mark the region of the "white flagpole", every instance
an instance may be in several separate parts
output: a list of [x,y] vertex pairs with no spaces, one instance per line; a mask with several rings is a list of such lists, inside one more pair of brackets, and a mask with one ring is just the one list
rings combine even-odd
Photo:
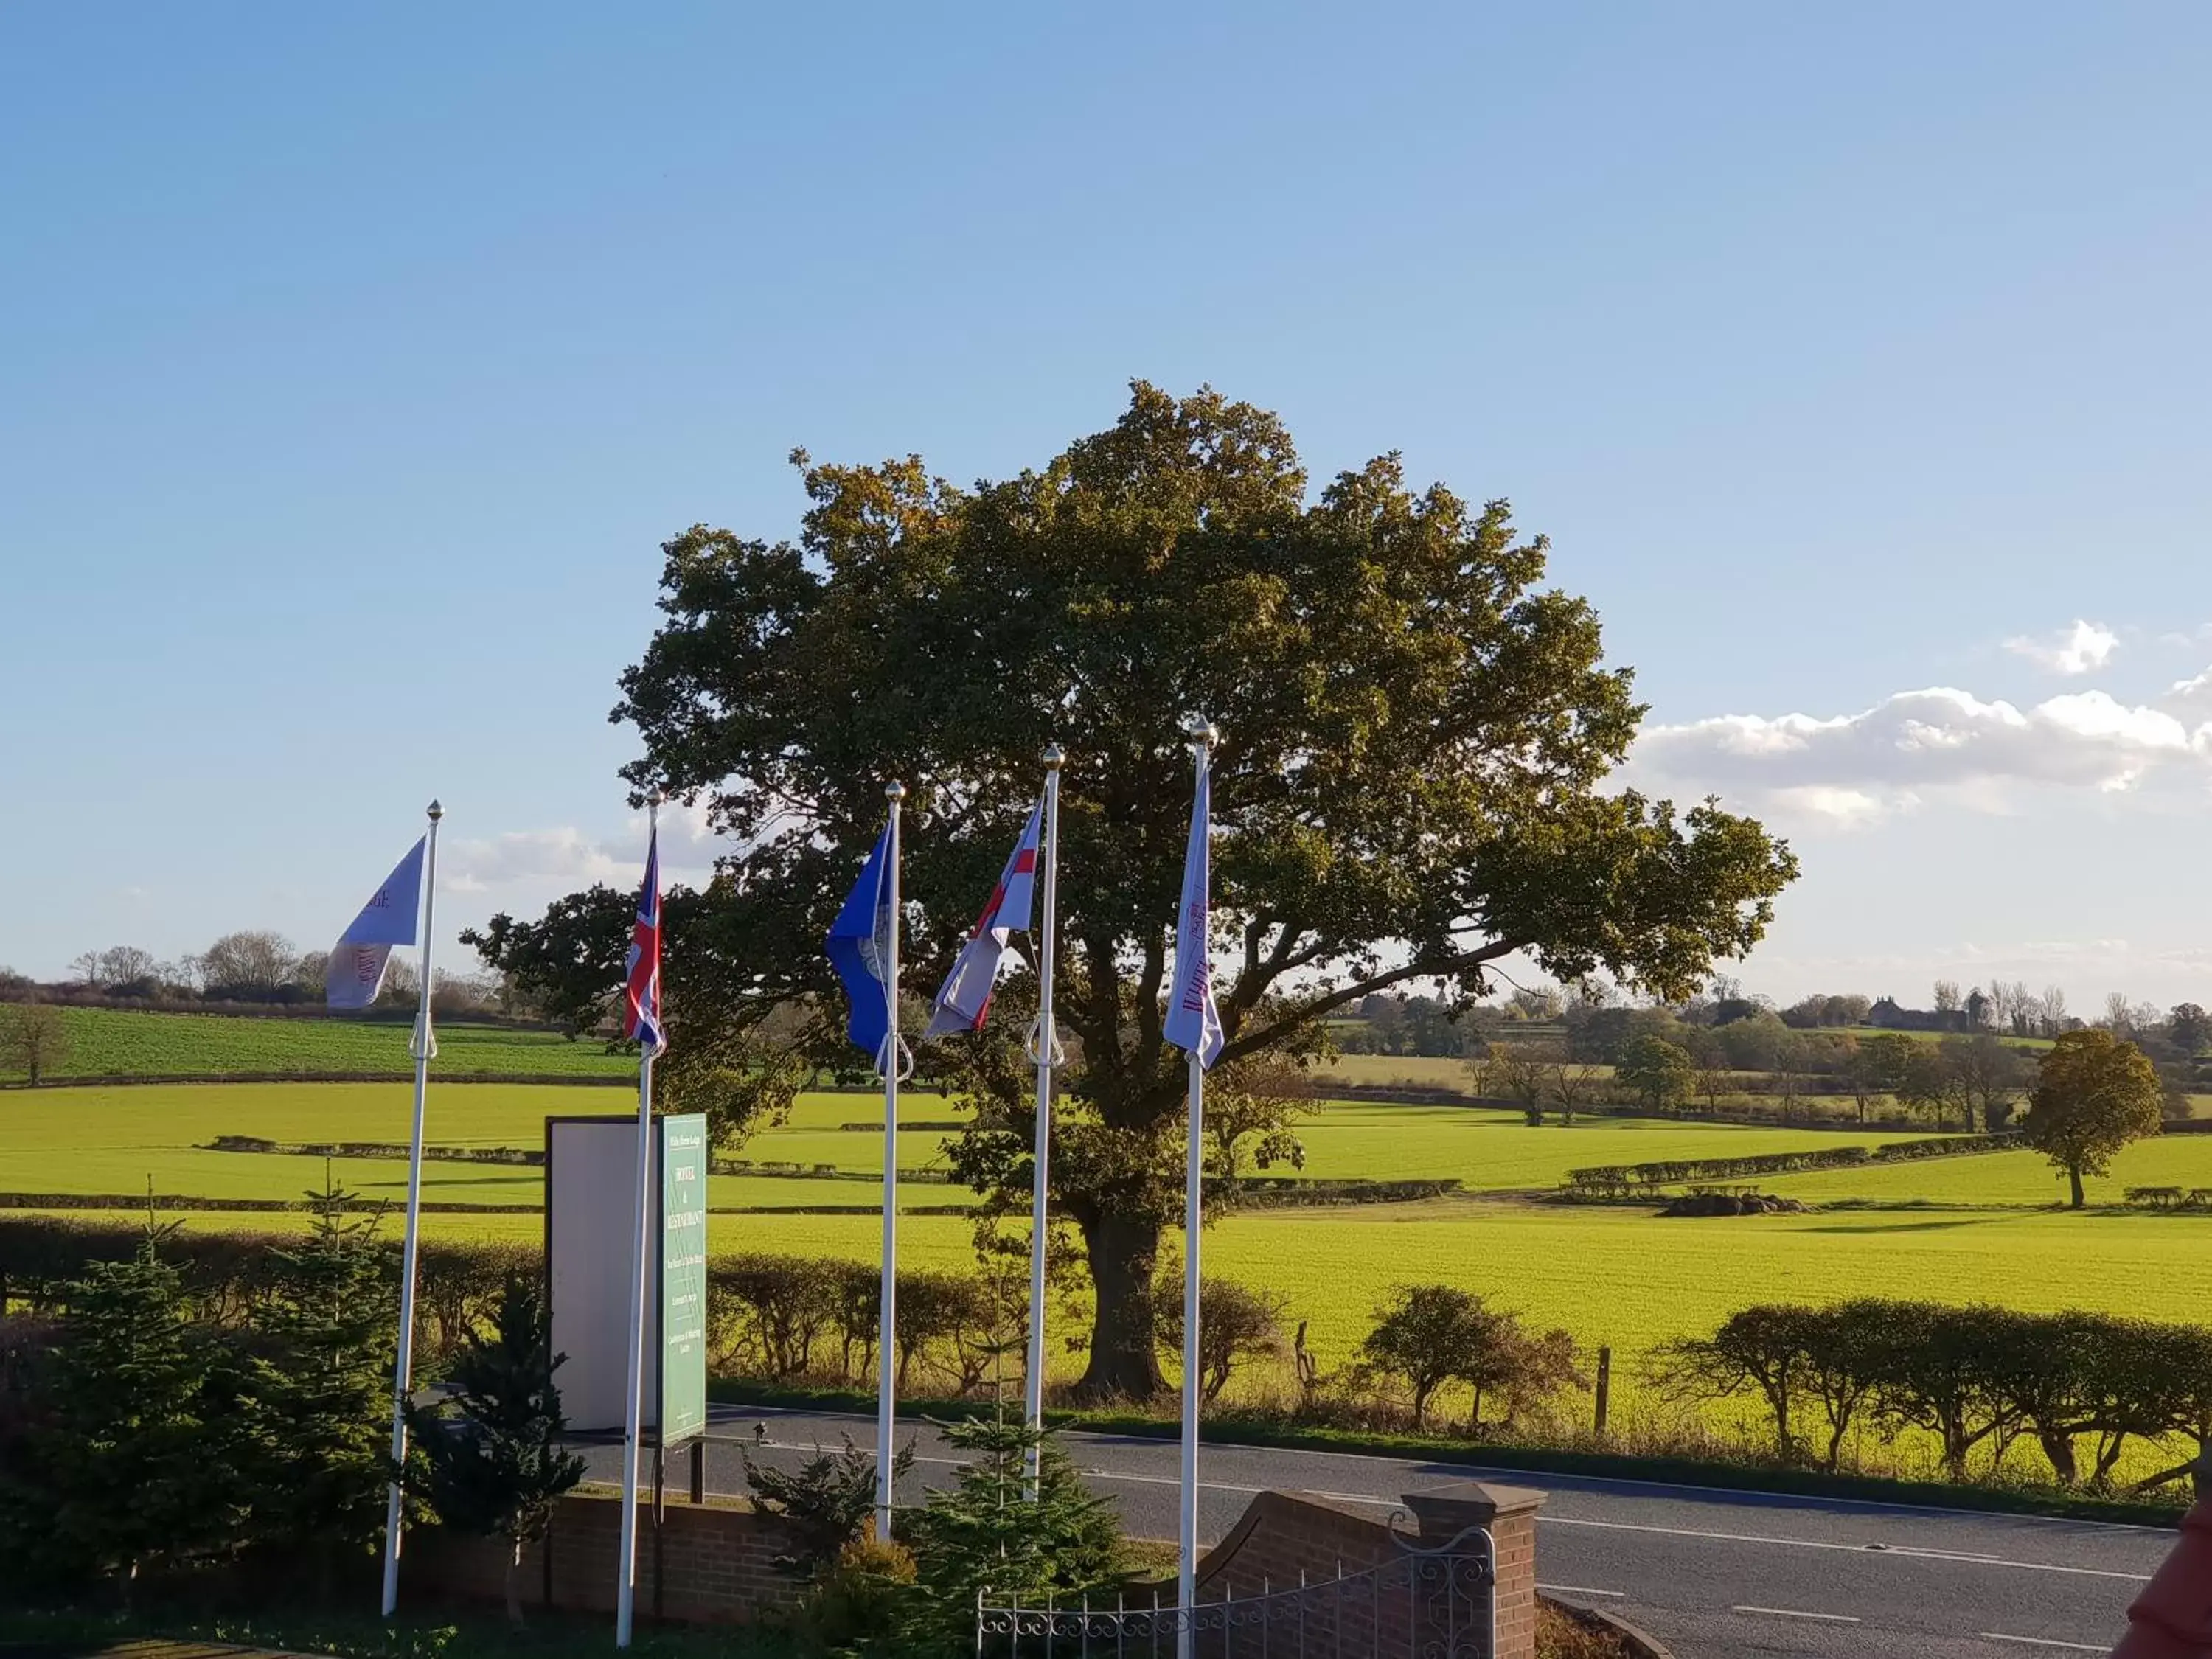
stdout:
[[[429,825],[424,878],[418,1014],[410,1050],[415,1061],[413,1109],[408,1190],[404,1229],[403,1276],[394,1384],[391,1459],[396,1469],[404,1462],[406,1448],[405,1407],[411,1382],[411,1346],[416,1283],[428,1062],[434,1049],[432,1030],[432,949],[437,835],[444,809],[434,799],[426,810]],[[381,1613],[390,1619],[396,1610],[403,1522],[403,1492],[396,1477],[388,1489],[386,1534],[382,1584]]]
[[[1183,1611],[1178,1624],[1177,1659],[1194,1659],[1195,1567],[1198,1543],[1199,1343],[1200,1312],[1200,1241],[1202,1197],[1204,1067],[1197,1048],[1188,1056],[1184,1285],[1178,1556],[1178,1601]],[[1190,731],[1195,757],[1194,790],[1206,781],[1215,732],[1210,722],[1194,721]]]
[[[1043,1335],[1046,1304],[1046,1242],[1048,1221],[1048,1174],[1053,1071],[1059,1062],[1053,1004],[1055,953],[1057,820],[1062,752],[1055,743],[1042,751],[1046,774],[1042,866],[1042,908],[1038,969],[1040,984],[1037,1022],[1030,1051],[1037,1069],[1031,1218],[1030,1313],[1025,1381],[1025,1417],[1031,1430],[1041,1428],[1045,1367]],[[1033,1445],[1025,1455],[1024,1498],[1034,1503],[1037,1496],[1039,1452]]]
[[879,1064],[884,1088],[884,1125],[881,1283],[878,1350],[878,1393],[875,1537],[879,1542],[890,1540],[893,1510],[896,1353],[896,1109],[902,1051],[899,1031],[900,842],[901,807],[907,791],[895,780],[884,789],[889,805],[889,933],[884,963],[887,1024]]
[[[623,1500],[620,1523],[616,1641],[618,1648],[629,1647],[633,1632],[644,1370],[644,1316],[647,1295],[652,1174],[652,1078],[654,1056],[649,1044],[641,1044],[635,1218],[632,1232]],[[657,785],[649,794],[649,849],[657,844],[657,812],[664,797]]]

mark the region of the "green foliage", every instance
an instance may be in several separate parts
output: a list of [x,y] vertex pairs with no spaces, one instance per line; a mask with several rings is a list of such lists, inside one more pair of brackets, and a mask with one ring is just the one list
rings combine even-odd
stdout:
[[291,1555],[311,1551],[327,1575],[335,1558],[369,1552],[380,1536],[389,1474],[386,1440],[397,1337],[397,1264],[393,1252],[379,1240],[380,1217],[346,1214],[352,1195],[330,1184],[310,1196],[314,1222],[304,1243],[270,1251],[252,1322],[263,1341],[247,1361],[252,1426],[258,1442],[253,1529],[256,1538]]
[[70,1051],[70,1034],[62,1010],[34,1000],[0,1003],[0,1073],[20,1073],[33,1087],[66,1068]]
[[1634,1092],[1650,1112],[1662,1115],[1688,1099],[1695,1083],[1695,1066],[1690,1055],[1680,1048],[1658,1036],[1646,1036],[1632,1040],[1622,1051],[1614,1073],[1619,1083]]
[[2105,1174],[2113,1156],[2133,1140],[2160,1133],[2164,1091],[2154,1066],[2139,1048],[2110,1032],[2094,1028],[2063,1034],[2040,1063],[2027,1125],[2027,1140],[2069,1176],[2072,1207],[2083,1206],[2082,1176]]
[[21,1474],[0,1490],[0,1570],[42,1584],[105,1578],[131,1583],[234,1556],[249,1535],[253,1449],[246,1435],[240,1369],[214,1331],[197,1322],[177,1271],[160,1258],[161,1233],[149,1229],[128,1260],[94,1264],[70,1291],[68,1317],[34,1394],[33,1425],[22,1449]]
[[1470,1431],[1480,1426],[1485,1392],[1506,1399],[1510,1413],[1582,1381],[1576,1366],[1575,1344],[1565,1331],[1553,1331],[1539,1337],[1524,1330],[1516,1314],[1489,1307],[1481,1297],[1449,1285],[1425,1285],[1402,1288],[1389,1304],[1376,1311],[1376,1322],[1359,1347],[1363,1362],[1376,1372],[1407,1383],[1416,1430],[1426,1428],[1429,1405],[1441,1389],[1456,1382],[1471,1389]]
[[[624,775],[705,801],[734,853],[688,918],[669,912],[672,1020],[754,1033],[794,1018],[811,1054],[843,1060],[836,992],[817,943],[880,819],[885,774],[908,781],[906,890],[918,903],[915,982],[942,972],[1036,789],[1036,755],[1048,739],[1066,748],[1061,836],[1069,862],[1091,873],[1063,896],[1060,1013],[1079,1041],[1054,1165],[1060,1206],[1080,1226],[1098,1293],[1086,1389],[1141,1397],[1159,1387],[1150,1282],[1179,1179],[1182,1065],[1164,1044],[1158,1001],[1186,838],[1188,763],[1175,721],[1199,708],[1222,724],[1215,769],[1215,913],[1242,956],[1221,996],[1228,1055],[1316,1055],[1332,1011],[1413,980],[1443,981],[1455,999],[1486,988],[1490,963],[1518,951],[1569,979],[1594,972],[1676,993],[1759,939],[1796,860],[1757,824],[1705,802],[1687,811],[1606,785],[1642,718],[1625,671],[1604,665],[1597,618],[1585,602],[1544,586],[1546,544],[1517,537],[1506,505],[1409,489],[1395,456],[1339,476],[1316,497],[1279,421],[1207,390],[1180,400],[1139,383],[1121,420],[1013,478],[956,489],[911,459],[877,467],[799,465],[812,505],[796,546],[696,526],[665,545],[661,629],[621,689],[646,750]],[[960,1173],[1002,1195],[1027,1190],[1018,1019],[1011,1005],[995,1031],[946,1049],[956,1079],[986,1101]],[[486,928],[489,957],[532,988],[583,959],[611,987],[623,923],[611,905],[578,902],[556,933],[592,933],[589,950],[526,949],[514,923]]]
[[[875,1510],[878,1465],[874,1454],[859,1449],[847,1435],[839,1453],[826,1452],[817,1444],[814,1455],[792,1472],[755,1462],[748,1451],[740,1449],[749,1488],[762,1508],[785,1519],[798,1545],[792,1554],[777,1559],[778,1569],[808,1579],[818,1577],[869,1528]],[[912,1441],[895,1453],[892,1468],[894,1482],[910,1470],[915,1454]]]
[[[1230,1280],[1207,1277],[1201,1281],[1199,1361],[1202,1400],[1209,1405],[1218,1400],[1237,1370],[1251,1360],[1281,1357],[1288,1350],[1285,1330],[1289,1311],[1288,1299]],[[1164,1294],[1158,1328],[1163,1352],[1180,1358],[1183,1340],[1182,1303],[1179,1292]]]
[[[942,1425],[944,1437],[964,1460],[952,1486],[932,1491],[926,1506],[908,1516],[906,1535],[918,1566],[919,1583],[902,1621],[902,1652],[972,1650],[974,1612],[979,1590],[993,1599],[1041,1606],[1048,1596],[1067,1602],[1116,1581],[1121,1566],[1122,1538],[1112,1504],[1085,1488],[1079,1472],[1050,1432],[998,1419]],[[1034,1449],[1039,1464],[1034,1502],[1025,1495],[1026,1459]]]
[[863,1536],[847,1543],[799,1599],[796,1625],[818,1648],[832,1652],[881,1650],[895,1641],[918,1577],[914,1554],[902,1544]]
[[[550,1351],[550,1314],[534,1279],[519,1274],[507,1281],[490,1334],[471,1334],[447,1372],[447,1395],[434,1406],[410,1407],[410,1432],[420,1454],[420,1468],[408,1470],[410,1481],[428,1500],[441,1523],[465,1532],[507,1540],[514,1546],[511,1560],[519,1563],[522,1545],[544,1534],[560,1497],[576,1485],[584,1472],[583,1459],[561,1451],[555,1444],[565,1427],[555,1374],[565,1358]],[[519,1618],[510,1571],[509,1613]]]
[[560,1450],[556,1443],[564,1426],[554,1373],[564,1358],[550,1352],[550,1314],[534,1279],[516,1274],[507,1282],[490,1334],[471,1332],[448,1371],[447,1396],[432,1407],[409,1405],[412,1455],[400,1474],[428,1504],[441,1523],[471,1534],[502,1538],[511,1546],[503,1581],[507,1614],[513,1624],[522,1623],[518,1575],[525,1544],[546,1534],[559,1498],[582,1479],[583,1459]]

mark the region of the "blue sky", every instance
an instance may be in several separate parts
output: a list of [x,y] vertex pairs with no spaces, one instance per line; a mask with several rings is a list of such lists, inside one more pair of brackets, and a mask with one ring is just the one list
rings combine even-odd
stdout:
[[1715,787],[1790,832],[1808,869],[1745,978],[1765,989],[1920,989],[1936,973],[2212,1001],[2204,848],[2212,722],[2212,13],[2196,6],[1152,7],[960,9],[512,6],[322,8],[215,4],[0,11],[0,963],[51,975],[84,947],[131,941],[170,956],[240,925],[325,943],[398,854],[433,792],[447,800],[453,924],[635,869],[636,833],[612,773],[631,744],[605,720],[617,674],[649,636],[659,541],[696,520],[783,536],[802,506],[787,451],[857,460],[917,449],[952,477],[1005,473],[1112,419],[1130,376],[1220,388],[1279,410],[1322,474],[1385,450],[1553,536],[1558,580],[1591,597],[1654,708],[1638,775],[1683,794]]

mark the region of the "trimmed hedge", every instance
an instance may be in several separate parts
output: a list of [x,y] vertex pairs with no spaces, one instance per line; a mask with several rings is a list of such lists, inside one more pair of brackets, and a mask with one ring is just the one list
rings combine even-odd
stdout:
[[1871,1148],[1857,1145],[1735,1158],[1657,1161],[1629,1165],[1590,1167],[1569,1170],[1564,1187],[1610,1195],[1670,1185],[1711,1182],[1874,1164],[1893,1163],[2011,1150],[2025,1143],[2018,1131],[1895,1142]]

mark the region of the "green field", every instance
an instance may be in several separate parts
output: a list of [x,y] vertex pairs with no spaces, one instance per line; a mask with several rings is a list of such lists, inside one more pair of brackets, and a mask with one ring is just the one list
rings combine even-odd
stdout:
[[[410,1131],[412,1088],[407,1084],[209,1084],[77,1087],[0,1093],[0,1190],[20,1193],[142,1194],[151,1183],[160,1194],[289,1201],[324,1182],[322,1158],[202,1151],[218,1135],[252,1136],[288,1145],[354,1142],[405,1144]],[[603,1115],[633,1109],[627,1096],[615,1091],[538,1085],[434,1085],[428,1096],[426,1139],[432,1145],[542,1148],[547,1115]],[[880,1119],[881,1103],[869,1096],[821,1093],[800,1097],[789,1128],[760,1134],[738,1155],[753,1159],[882,1174],[881,1131],[837,1127]],[[427,1200],[535,1206],[543,1201],[540,1170],[434,1161],[425,1167]],[[862,1182],[717,1175],[709,1191],[713,1205],[780,1207],[871,1202],[877,1190]],[[404,1195],[404,1159],[342,1158],[331,1166],[341,1184],[367,1196]],[[901,1170],[943,1170],[945,1129],[902,1132]],[[966,1188],[917,1183],[902,1201],[937,1205],[969,1200]],[[952,1121],[954,1107],[933,1096],[914,1099],[917,1121]]]
[[[2024,1150],[1970,1157],[1760,1177],[1753,1184],[1764,1191],[1824,1204],[1858,1199],[1889,1203],[1920,1201],[1944,1205],[2045,1206],[2063,1203],[2068,1196],[2065,1177],[2040,1154]],[[2114,1159],[2108,1176],[2085,1178],[2086,1194],[2092,1204],[2118,1204],[2130,1186],[2212,1188],[2212,1136],[2191,1134],[2159,1137],[2126,1147]]]
[[[64,1007],[67,1053],[49,1072],[55,1078],[146,1075],[219,1077],[236,1073],[410,1072],[409,1024],[317,1018],[253,1017]],[[458,1024],[438,1027],[439,1067],[446,1072],[627,1078],[635,1074],[635,1058],[606,1052],[603,1043],[589,1039],[572,1042],[552,1032]]]
[[[64,1194],[143,1194],[149,1178],[160,1194],[289,1200],[323,1178],[319,1158],[200,1151],[219,1136],[252,1136],[288,1146],[341,1142],[404,1144],[410,1132],[411,1091],[408,1084],[207,1084],[80,1087],[0,1093],[0,1191]],[[1304,1170],[1273,1170],[1313,1179],[1458,1178],[1470,1192],[1553,1188],[1574,1167],[1673,1158],[1746,1155],[1898,1139],[1895,1131],[1855,1134],[1611,1117],[1531,1130],[1511,1111],[1484,1108],[1326,1103],[1298,1127],[1308,1152]],[[629,1109],[625,1094],[541,1085],[468,1084],[431,1088],[425,1137],[432,1146],[542,1147],[546,1115],[609,1115]],[[881,1103],[872,1095],[823,1092],[801,1095],[786,1127],[761,1132],[732,1154],[746,1159],[881,1175],[882,1139],[879,1124]],[[436,1163],[425,1177],[432,1196],[467,1202],[538,1203],[536,1170]],[[944,1170],[949,1129],[902,1129],[897,1162],[902,1171]],[[386,1189],[402,1164],[348,1158],[337,1166],[343,1184],[367,1192]],[[927,1094],[903,1103],[914,1122],[950,1124],[962,1115],[957,1103]],[[859,1184],[721,1177],[757,1188],[836,1188],[836,1203],[854,1202]],[[966,1198],[964,1188],[917,1187],[934,1204]]]
[[1304,1176],[1325,1179],[1458,1178],[1469,1192],[1555,1188],[1572,1168],[1685,1158],[1748,1156],[1926,1138],[1925,1131],[1874,1129],[1860,1133],[1634,1118],[1586,1118],[1570,1127],[1553,1123],[1531,1129],[1517,1112],[1506,1109],[1329,1102],[1297,1127],[1308,1154]]
[[1474,1079],[1467,1061],[1457,1058],[1346,1054],[1338,1056],[1328,1067],[1315,1073],[1324,1087],[1332,1079],[1354,1086],[1380,1086],[1407,1085],[1425,1089],[1448,1089],[1472,1096]]

